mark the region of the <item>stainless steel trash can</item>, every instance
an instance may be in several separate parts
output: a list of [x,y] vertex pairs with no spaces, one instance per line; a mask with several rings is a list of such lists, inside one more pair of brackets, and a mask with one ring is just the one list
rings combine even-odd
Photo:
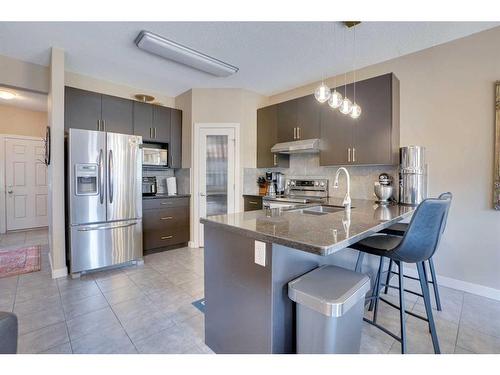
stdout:
[[318,268],[288,283],[288,294],[290,299],[296,302],[296,338],[297,352],[302,354],[311,353],[352,354],[359,353],[360,345],[365,295],[371,286],[368,276],[335,266],[326,265]]

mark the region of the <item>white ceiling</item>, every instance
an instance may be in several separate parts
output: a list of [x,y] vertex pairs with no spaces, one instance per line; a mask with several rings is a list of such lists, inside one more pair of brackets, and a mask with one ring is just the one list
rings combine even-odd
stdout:
[[[337,45],[333,45],[333,23],[317,22],[77,22],[71,23],[41,22],[0,22],[0,54],[43,65],[49,65],[49,47],[54,46],[65,49],[67,70],[143,89],[175,96],[191,88],[216,87],[243,88],[267,95],[273,94],[352,69],[352,31],[347,36],[347,49],[343,48],[341,23],[337,23]],[[366,66],[423,49],[500,25],[500,22],[363,22],[357,28],[357,66]],[[148,30],[241,68],[239,72],[227,78],[218,78],[166,60],[138,49],[134,43],[135,36],[143,29]]]
[[17,107],[29,110],[47,112],[47,95],[45,94],[38,93],[1,86],[0,87],[0,91],[7,91],[17,95],[15,98],[9,100],[0,98],[0,105],[4,105]]

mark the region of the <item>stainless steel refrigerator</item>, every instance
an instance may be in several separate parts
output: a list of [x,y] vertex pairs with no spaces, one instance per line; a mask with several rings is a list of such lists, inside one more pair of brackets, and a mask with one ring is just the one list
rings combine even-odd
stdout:
[[76,129],[69,129],[67,144],[67,217],[68,254],[70,273],[77,274],[82,272],[135,260],[142,259],[142,157],[141,146],[143,137],[105,132]]

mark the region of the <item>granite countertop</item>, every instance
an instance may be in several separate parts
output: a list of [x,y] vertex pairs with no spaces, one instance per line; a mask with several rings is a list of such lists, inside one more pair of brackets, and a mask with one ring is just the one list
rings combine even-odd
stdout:
[[179,194],[173,195],[161,194],[157,194],[153,196],[143,196],[142,199],[158,199],[175,198],[189,197],[192,195],[188,194]]
[[[204,224],[221,226],[228,230],[243,234],[262,241],[280,244],[289,247],[324,256],[330,255],[399,221],[410,216],[415,208],[394,203],[386,205],[380,205],[370,200],[353,200],[350,214],[343,209],[339,211],[322,215],[315,215],[304,213],[299,209],[286,210],[268,209],[207,217],[200,220]],[[324,205],[335,206],[341,206],[342,199],[330,198],[325,201]],[[301,205],[302,209],[318,206],[318,204]]]

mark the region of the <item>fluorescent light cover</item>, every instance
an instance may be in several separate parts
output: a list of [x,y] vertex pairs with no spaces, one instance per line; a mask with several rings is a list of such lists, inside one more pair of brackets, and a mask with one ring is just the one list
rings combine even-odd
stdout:
[[17,95],[8,91],[0,90],[0,97],[1,99],[10,100],[15,98],[16,96]]
[[197,51],[147,31],[143,30],[139,34],[135,41],[136,45],[141,49],[146,51],[176,62],[193,68],[219,77],[226,77],[235,73],[239,70],[238,68]]

